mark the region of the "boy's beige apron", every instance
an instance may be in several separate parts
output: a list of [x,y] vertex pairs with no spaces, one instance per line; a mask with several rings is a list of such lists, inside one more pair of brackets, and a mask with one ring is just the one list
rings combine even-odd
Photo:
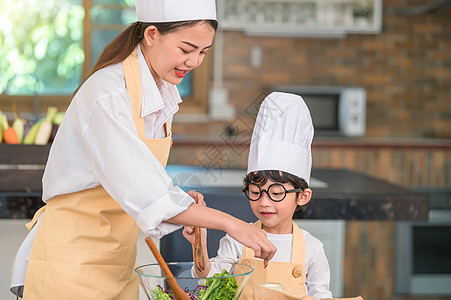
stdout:
[[[25,279],[24,299],[59,299],[72,300],[91,299],[96,300],[125,299],[138,300],[138,280],[133,270],[136,263],[136,246],[139,230],[134,219],[127,214],[102,186],[74,193],[57,196],[48,202],[33,243]],[[144,139],[144,120],[140,117],[142,95],[141,76],[136,50],[123,62],[126,85],[132,102],[134,120],[139,136],[161,163],[166,165],[172,141],[171,134],[167,131],[167,137],[162,139]],[[31,229],[44,209],[40,209],[27,226]]]
[[[251,248],[243,247],[243,253],[238,262],[244,264],[252,266],[254,270],[248,282],[239,299],[242,300],[253,300],[253,291],[255,286],[264,283],[281,283],[284,287],[284,293],[298,297],[306,296],[306,287],[305,283],[306,279],[305,264],[305,243],[304,236],[300,228],[293,222],[293,241],[291,262],[269,262],[268,266],[264,269],[263,261],[254,258],[254,252]],[[254,225],[261,228],[262,224],[261,221],[257,221]]]

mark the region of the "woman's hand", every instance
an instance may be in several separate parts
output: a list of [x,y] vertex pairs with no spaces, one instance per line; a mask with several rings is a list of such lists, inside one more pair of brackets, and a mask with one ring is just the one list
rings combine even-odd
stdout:
[[230,229],[227,230],[227,233],[233,238],[254,251],[255,257],[260,258],[264,260],[264,266],[266,267],[269,261],[274,255],[277,250],[275,246],[267,239],[266,232],[262,229],[255,227],[255,226],[240,220],[238,222],[234,222],[230,224]]

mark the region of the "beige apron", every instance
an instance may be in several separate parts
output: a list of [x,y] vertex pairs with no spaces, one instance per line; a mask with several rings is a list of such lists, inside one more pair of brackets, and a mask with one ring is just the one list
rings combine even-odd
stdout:
[[[34,240],[26,273],[24,295],[25,300],[37,299],[94,300],[138,299],[138,279],[133,270],[136,263],[137,246],[136,246],[139,230],[134,219],[127,214],[102,186],[69,194],[55,196],[43,209],[37,212],[27,227],[32,228],[45,209]],[[167,137],[162,139],[144,139],[144,120],[140,117],[141,105],[141,76],[136,50],[122,63],[128,92],[132,101],[133,117],[139,136],[164,167],[167,162],[170,148],[172,144],[171,134],[167,131]],[[167,130],[169,124],[165,124]]]
[[[291,262],[269,262],[268,266],[264,269],[263,261],[255,258],[254,252],[251,248],[243,247],[243,253],[238,262],[244,264],[252,266],[254,270],[247,284],[240,297],[240,300],[252,300],[254,287],[264,283],[281,283],[284,287],[284,293],[290,295],[295,296],[299,298],[306,295],[305,251],[305,243],[304,236],[300,228],[293,222],[293,241]],[[261,221],[257,221],[254,225],[261,228],[262,224]]]

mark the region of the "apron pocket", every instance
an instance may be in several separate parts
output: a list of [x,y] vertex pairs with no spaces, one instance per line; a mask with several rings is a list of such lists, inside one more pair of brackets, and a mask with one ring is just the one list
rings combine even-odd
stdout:
[[132,274],[134,264],[126,263],[132,261],[128,257],[126,248],[115,250],[105,250],[78,248],[60,247],[62,248],[48,248],[47,257],[46,278],[52,278],[52,281],[48,280],[45,281],[45,299],[51,299],[52,295],[65,295],[64,300],[94,299],[99,300],[103,299],[107,300],[118,299],[118,296],[128,283]]

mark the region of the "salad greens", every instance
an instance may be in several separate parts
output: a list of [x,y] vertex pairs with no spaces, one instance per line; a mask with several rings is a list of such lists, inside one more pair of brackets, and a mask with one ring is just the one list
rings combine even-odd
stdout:
[[226,278],[214,279],[216,277],[222,277],[230,275],[226,270],[223,270],[222,273],[218,273],[207,279],[206,282],[207,289],[202,289],[199,291],[198,298],[200,300],[232,300],[237,292],[238,286],[235,278],[231,277]]
[[[238,285],[234,277],[226,277],[230,275],[225,269],[221,273],[217,273],[213,275],[213,277],[206,279],[206,285],[200,285],[193,291],[185,290],[188,296],[193,300],[230,300],[234,299],[238,289]],[[158,285],[154,290],[152,290],[150,295],[152,299],[159,300],[171,300],[175,299],[173,293],[170,291],[165,291]],[[219,277],[225,277],[227,278],[217,278]]]
[[168,293],[164,292],[162,288],[159,286],[157,286],[152,292],[151,290],[151,295],[150,295],[152,299],[161,300],[172,300]]

